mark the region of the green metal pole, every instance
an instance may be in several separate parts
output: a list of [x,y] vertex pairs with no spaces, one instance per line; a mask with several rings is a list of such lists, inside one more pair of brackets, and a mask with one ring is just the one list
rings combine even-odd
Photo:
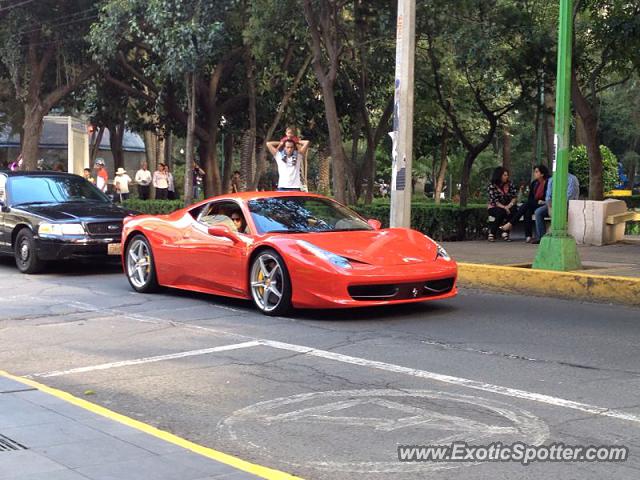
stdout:
[[570,139],[570,106],[572,51],[572,29],[573,25],[572,10],[572,0],[560,0],[559,33],[557,71],[555,137],[555,155],[553,169],[551,223],[551,233],[546,235],[542,239],[532,268],[565,271],[579,269],[581,265],[577,250],[575,239],[567,234],[567,215],[568,211],[567,194],[568,170]]

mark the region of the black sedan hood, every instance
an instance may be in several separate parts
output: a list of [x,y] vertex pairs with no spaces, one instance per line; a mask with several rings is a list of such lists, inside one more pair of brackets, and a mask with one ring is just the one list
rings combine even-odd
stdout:
[[129,215],[135,215],[137,212],[131,210],[125,209],[111,203],[91,202],[70,202],[66,203],[41,205],[26,205],[15,207],[51,221],[63,222],[68,221],[88,221],[104,219],[112,219],[123,218]]

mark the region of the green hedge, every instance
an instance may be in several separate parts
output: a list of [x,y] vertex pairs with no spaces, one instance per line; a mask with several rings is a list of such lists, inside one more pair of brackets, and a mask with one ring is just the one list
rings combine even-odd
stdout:
[[184,207],[184,200],[151,200],[129,199],[122,202],[122,206],[145,214],[167,214]]
[[[412,228],[420,231],[439,241],[455,241],[480,239],[485,237],[488,217],[486,205],[471,205],[467,207],[461,207],[455,204],[445,204],[438,206],[434,204],[412,203],[411,222]],[[384,227],[389,227],[389,204],[377,204],[375,205],[357,205],[352,208],[365,218],[372,218],[381,221]]]

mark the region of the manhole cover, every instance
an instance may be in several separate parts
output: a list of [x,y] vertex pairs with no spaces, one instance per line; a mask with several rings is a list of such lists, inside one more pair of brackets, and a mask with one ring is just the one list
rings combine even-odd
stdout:
[[11,451],[22,450],[26,450],[27,447],[12,439],[1,434],[0,435],[0,452]]

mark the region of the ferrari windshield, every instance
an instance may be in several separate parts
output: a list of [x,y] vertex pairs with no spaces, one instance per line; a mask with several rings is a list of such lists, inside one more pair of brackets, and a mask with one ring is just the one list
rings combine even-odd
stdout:
[[303,233],[364,230],[373,230],[370,226],[351,210],[329,199],[315,197],[292,196],[257,199],[248,202],[249,209],[259,233]]
[[69,175],[51,176],[22,176],[10,177],[9,182],[10,201],[12,205],[61,203],[70,202],[93,202],[110,203],[109,198],[88,181],[81,177]]

